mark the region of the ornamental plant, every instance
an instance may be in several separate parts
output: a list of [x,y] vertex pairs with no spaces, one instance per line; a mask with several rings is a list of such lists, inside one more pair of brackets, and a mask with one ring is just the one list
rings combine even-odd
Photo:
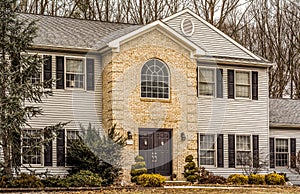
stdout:
[[135,164],[132,165],[130,174],[131,176],[131,182],[137,183],[137,180],[140,175],[147,173],[146,163],[145,162],[143,157],[141,156],[136,156],[135,159]]
[[184,167],[184,176],[187,180],[188,181],[192,183],[196,182],[199,178],[200,177],[199,175],[198,168],[193,160],[193,156],[192,155],[188,155],[185,159],[186,164],[187,163]]

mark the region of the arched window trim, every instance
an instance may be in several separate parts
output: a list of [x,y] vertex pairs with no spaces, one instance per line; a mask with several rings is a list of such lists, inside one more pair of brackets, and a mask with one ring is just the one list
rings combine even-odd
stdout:
[[[144,99],[152,99],[169,100],[170,98],[171,93],[170,91],[171,87],[170,86],[170,71],[168,66],[165,62],[160,59],[156,58],[152,58],[148,60],[143,64],[143,65],[140,72],[140,84],[141,82],[140,91],[140,97]],[[155,97],[151,96],[143,96],[142,87],[144,86],[142,85],[143,79],[143,70],[145,66],[146,65],[150,62],[152,61],[159,61],[162,65],[163,63],[163,65],[167,71],[168,83],[168,91],[167,96],[168,94],[167,99],[165,96],[164,98],[165,93],[163,93],[163,97],[158,97],[160,96]]]

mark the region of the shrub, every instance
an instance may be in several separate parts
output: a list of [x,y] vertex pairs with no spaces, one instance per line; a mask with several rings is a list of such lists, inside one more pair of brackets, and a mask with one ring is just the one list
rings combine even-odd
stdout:
[[146,187],[159,187],[163,185],[165,183],[166,179],[165,177],[159,174],[143,174],[137,177],[137,182],[138,184],[143,186]]
[[227,180],[228,182],[228,183],[240,185],[243,185],[248,183],[248,177],[246,175],[238,174],[233,174],[229,176]]
[[271,185],[284,185],[285,182],[284,175],[281,175],[276,173],[273,173],[265,175],[265,180],[266,184]]
[[198,181],[199,184],[226,184],[227,182],[226,178],[222,177],[223,176],[216,176],[214,175],[210,172],[204,169],[206,168],[202,167],[200,169],[200,173]]
[[248,176],[248,184],[261,185],[265,184],[265,175],[253,174],[252,174]]
[[39,178],[34,175],[27,174],[25,173],[21,173],[20,177],[15,178],[12,182],[12,187],[21,188],[37,188],[44,187],[43,183],[42,182]]
[[131,182],[135,182],[136,184],[138,176],[142,175],[143,174],[147,173],[146,164],[143,157],[141,156],[137,156],[136,155],[135,160],[136,163],[131,166],[131,173],[130,171],[131,178]]
[[192,155],[188,155],[185,159],[185,160],[187,163],[184,167],[184,176],[187,180],[188,181],[192,183],[196,182],[199,178],[199,174],[198,169],[196,166],[195,162],[193,161],[193,157]]
[[120,166],[122,155],[122,150],[126,144],[126,137],[120,134],[116,129],[116,125],[108,129],[104,135],[99,134],[99,130],[94,129],[90,123],[87,129],[81,126],[81,130],[82,134],[78,138],[77,140],[72,141],[68,141],[69,148],[67,154],[67,161],[68,165],[72,166],[70,174],[74,174],[82,170],[88,170],[94,173],[99,174],[102,179],[102,184],[108,185],[112,184],[117,177],[121,174],[121,164]]
[[11,187],[11,179],[8,178],[8,176],[4,175],[1,176],[0,184],[0,188],[7,188]]
[[47,178],[42,180],[42,184],[43,183],[45,187],[62,187],[66,186],[66,183],[64,178],[54,177],[47,177]]
[[81,170],[81,171],[75,174],[69,176],[60,183],[59,184],[59,185],[67,187],[88,187],[90,186],[95,187],[100,187],[102,182],[102,180],[100,176],[99,175],[87,170]]

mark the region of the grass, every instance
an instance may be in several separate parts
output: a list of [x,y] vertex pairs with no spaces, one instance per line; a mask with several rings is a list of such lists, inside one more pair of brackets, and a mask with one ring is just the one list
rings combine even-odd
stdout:
[[108,189],[100,191],[87,191],[65,192],[55,192],[55,194],[130,194],[184,194],[192,194],[197,193],[203,194],[207,193],[212,194],[220,194],[218,193],[226,194],[230,194],[234,193],[241,194],[251,194],[255,193],[259,194],[272,193],[283,193],[296,194],[300,193],[300,187],[280,187],[262,188],[240,187],[238,188],[230,188],[226,189],[222,188],[208,188],[202,189],[204,188],[198,189],[175,189],[153,188],[147,188],[125,189]]

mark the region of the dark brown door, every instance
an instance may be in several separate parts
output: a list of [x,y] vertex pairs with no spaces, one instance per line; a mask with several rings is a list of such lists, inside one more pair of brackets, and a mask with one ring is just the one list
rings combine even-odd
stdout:
[[171,155],[172,151],[171,134],[171,130],[169,129],[140,129],[139,132],[139,154],[145,158],[146,166],[148,170],[148,173],[157,173],[162,175],[167,176],[171,175],[172,171],[172,159]]

